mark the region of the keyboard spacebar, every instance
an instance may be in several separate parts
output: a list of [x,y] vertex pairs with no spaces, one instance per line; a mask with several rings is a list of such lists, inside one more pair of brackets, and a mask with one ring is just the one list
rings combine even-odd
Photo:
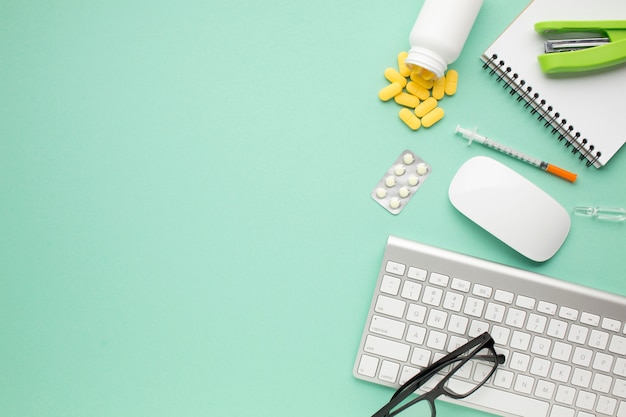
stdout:
[[[469,403],[493,412],[497,414],[506,413],[517,416],[522,416],[544,417],[548,415],[549,403],[509,392],[496,389],[487,386],[483,386],[469,396],[461,400],[462,403]],[[465,382],[452,379],[448,384],[454,391],[456,387],[460,393],[472,385]]]

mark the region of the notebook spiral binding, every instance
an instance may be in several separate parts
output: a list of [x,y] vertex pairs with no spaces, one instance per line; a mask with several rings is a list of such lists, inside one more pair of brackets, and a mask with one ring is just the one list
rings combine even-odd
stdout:
[[594,145],[589,144],[586,138],[581,138],[581,134],[575,130],[573,126],[567,124],[567,120],[561,117],[559,113],[550,105],[545,100],[541,99],[538,92],[533,92],[532,86],[527,86],[524,80],[501,60],[498,61],[498,56],[495,54],[490,57],[484,57],[484,62],[483,69],[489,69],[489,76],[497,76],[496,83],[502,83],[504,89],[509,90],[509,94],[513,96],[517,95],[517,102],[523,103],[524,108],[529,108],[532,115],[537,115],[537,120],[544,121],[544,127],[547,129],[552,127],[551,133],[558,136],[559,141],[565,140],[565,146],[568,147],[572,146],[572,154],[579,154],[579,160],[586,160],[586,167],[593,166],[601,155],[601,151],[595,151]]

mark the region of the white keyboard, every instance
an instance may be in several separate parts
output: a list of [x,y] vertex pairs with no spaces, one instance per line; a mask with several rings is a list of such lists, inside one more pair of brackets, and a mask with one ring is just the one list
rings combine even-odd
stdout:
[[353,371],[357,378],[396,388],[423,368],[472,338],[488,330],[496,342],[496,351],[505,355],[506,360],[490,381],[464,400],[453,400],[442,395],[440,399],[504,416],[561,417],[626,416],[626,298],[511,267],[390,236],[388,240],[379,275]]

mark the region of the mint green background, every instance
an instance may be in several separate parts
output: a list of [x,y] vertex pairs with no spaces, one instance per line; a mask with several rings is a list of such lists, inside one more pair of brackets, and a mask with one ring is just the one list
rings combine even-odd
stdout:
[[[457,168],[473,155],[487,155],[506,163],[555,197],[569,211],[575,204],[625,206],[626,151],[622,151],[603,169],[586,168],[480,68],[479,55],[528,2],[486,0],[460,59],[452,66],[461,73],[458,94],[441,102],[447,116],[434,127],[412,132],[397,119],[397,105],[378,101],[376,92],[385,85],[384,68],[395,65],[397,52],[407,48],[408,35],[422,2],[290,1],[42,1],[4,0],[0,6],[0,413],[9,417],[50,416],[368,416],[387,400],[392,390],[357,380],[350,374],[387,236],[392,234],[626,295],[625,226],[574,217],[569,237],[555,257],[542,265],[528,261],[479,229],[451,207],[446,190]],[[433,166],[432,174],[400,216],[392,216],[372,201],[368,193],[403,149],[411,149]],[[575,185],[477,145],[468,148],[452,131],[456,125],[478,126],[481,132],[579,174]],[[604,106],[600,91],[581,91],[581,105]],[[440,404],[440,415],[485,415],[447,404]]]

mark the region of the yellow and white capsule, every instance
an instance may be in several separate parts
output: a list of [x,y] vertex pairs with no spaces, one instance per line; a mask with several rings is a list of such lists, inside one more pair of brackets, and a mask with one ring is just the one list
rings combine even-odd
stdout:
[[391,82],[392,83],[396,82],[400,83],[403,88],[405,87],[407,82],[406,78],[399,73],[396,69],[390,67],[385,70],[384,74],[385,78]]
[[393,82],[380,90],[378,96],[380,100],[384,101],[388,101],[392,98],[401,93],[403,88],[401,84],[396,82]]
[[422,125],[426,128],[430,127],[443,118],[445,113],[442,107],[436,107],[425,115],[421,120]]
[[453,95],[456,93],[458,81],[458,72],[454,70],[449,70],[446,74],[445,90],[445,94],[448,95]]
[[418,105],[415,109],[415,115],[420,118],[425,116],[428,113],[437,107],[437,101],[434,97],[430,97]]
[[407,108],[402,108],[399,113],[400,119],[410,128],[415,131],[421,127],[421,123],[417,116],[413,112]]

